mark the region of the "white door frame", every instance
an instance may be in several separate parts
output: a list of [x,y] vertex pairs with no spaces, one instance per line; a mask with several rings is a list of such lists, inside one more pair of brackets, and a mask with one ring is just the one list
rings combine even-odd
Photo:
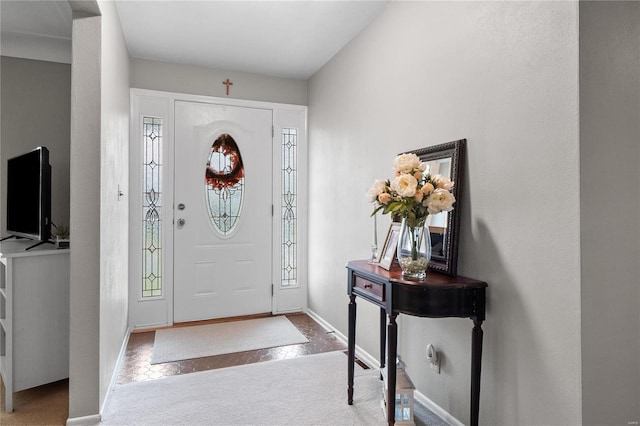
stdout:
[[[173,263],[174,195],[172,154],[174,147],[174,105],[177,100],[267,109],[273,110],[273,153],[273,211],[272,231],[273,253],[272,281],[273,285],[272,313],[307,311],[307,181],[307,110],[306,106],[203,96],[132,88],[130,92],[131,96],[130,147],[130,177],[129,198],[130,202],[129,251],[129,322],[132,329],[142,329],[166,326],[174,324],[173,307]],[[163,158],[162,173],[162,296],[142,298],[142,143],[142,117],[160,118],[163,124],[162,141]],[[286,287],[280,286],[281,280],[281,222],[279,213],[281,209],[281,139],[282,129],[297,129],[297,282]]]

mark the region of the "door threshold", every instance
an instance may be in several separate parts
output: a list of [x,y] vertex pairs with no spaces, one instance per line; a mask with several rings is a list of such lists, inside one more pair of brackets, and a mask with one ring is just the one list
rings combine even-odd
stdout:
[[274,316],[269,312],[263,313],[231,317],[221,318],[202,320],[183,322],[174,323],[173,325],[154,328],[147,328],[139,330],[134,330],[133,333],[140,332],[145,332],[184,327],[222,323],[229,322],[240,321],[263,318]]

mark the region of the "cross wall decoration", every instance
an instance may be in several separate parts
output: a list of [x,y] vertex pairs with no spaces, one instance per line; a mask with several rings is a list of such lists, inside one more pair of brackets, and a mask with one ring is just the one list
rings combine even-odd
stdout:
[[231,93],[229,93],[230,89],[230,86],[234,83],[227,78],[226,80],[222,82],[226,87],[226,94],[227,96]]

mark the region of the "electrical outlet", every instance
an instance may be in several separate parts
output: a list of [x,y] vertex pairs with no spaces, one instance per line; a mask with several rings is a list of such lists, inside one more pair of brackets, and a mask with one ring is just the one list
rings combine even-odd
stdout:
[[440,374],[440,355],[435,347],[431,344],[427,345],[426,354],[427,359],[430,363],[431,369],[435,371],[438,374]]
[[434,370],[436,374],[440,374],[440,364],[439,359],[437,362],[433,363],[430,364],[432,370]]

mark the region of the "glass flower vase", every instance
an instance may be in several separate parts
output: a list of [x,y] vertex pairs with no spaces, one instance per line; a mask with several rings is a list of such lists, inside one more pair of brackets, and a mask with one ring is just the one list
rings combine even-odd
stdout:
[[404,278],[420,280],[425,278],[427,269],[431,256],[431,247],[430,234],[427,226],[425,226],[426,218],[412,220],[407,218],[403,218],[401,226],[400,235],[397,247],[397,259],[402,270],[402,274]]

